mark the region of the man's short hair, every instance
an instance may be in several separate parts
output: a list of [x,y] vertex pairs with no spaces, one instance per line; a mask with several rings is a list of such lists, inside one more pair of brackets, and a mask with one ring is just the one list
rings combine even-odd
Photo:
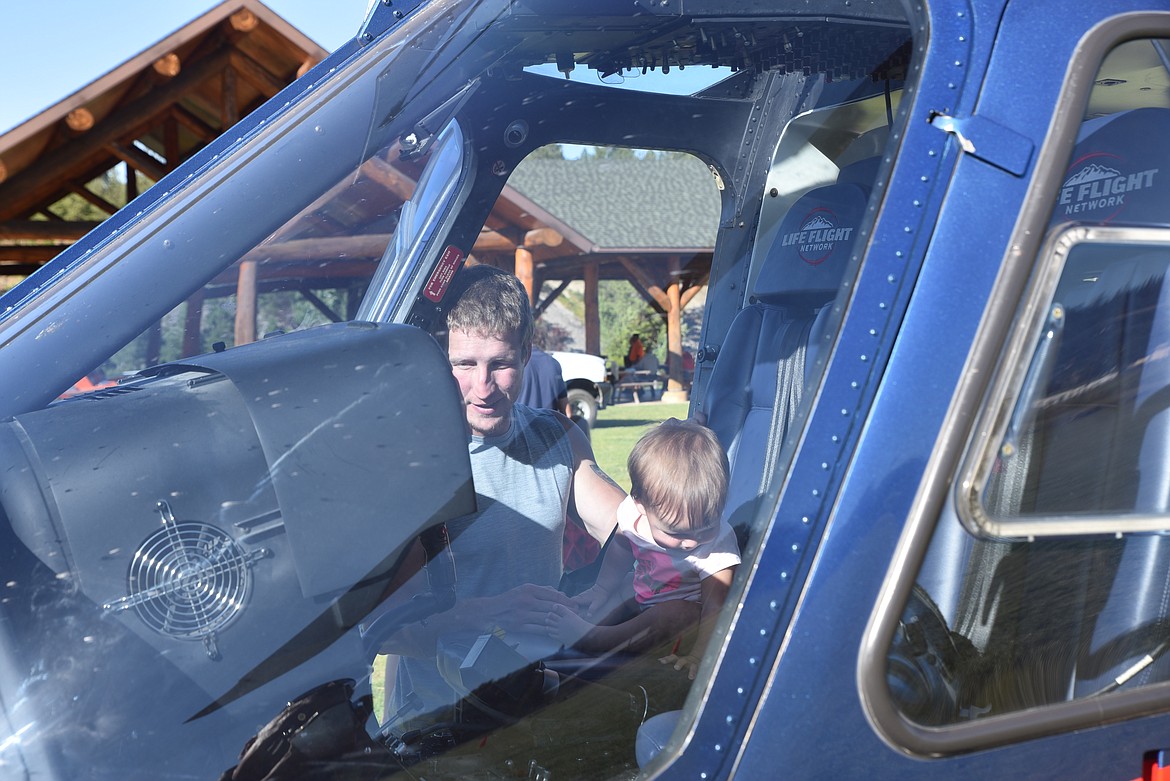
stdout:
[[671,418],[648,432],[636,443],[628,458],[628,470],[631,482],[630,495],[639,502],[652,508],[666,525],[684,530],[709,526],[720,521],[727,496],[729,467],[727,456],[713,431],[691,420],[683,421]]
[[449,330],[456,330],[499,338],[517,334],[520,338],[520,345],[526,354],[530,351],[534,326],[534,322],[527,292],[518,278],[500,269],[487,265],[479,264],[463,268],[456,276],[443,302],[447,310],[444,325],[436,334],[444,344]]

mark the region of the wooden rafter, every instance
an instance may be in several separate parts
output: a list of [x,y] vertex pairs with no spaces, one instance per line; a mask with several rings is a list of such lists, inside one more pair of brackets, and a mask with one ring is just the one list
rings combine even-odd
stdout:
[[7,219],[48,198],[59,188],[59,183],[79,168],[83,168],[96,157],[109,154],[103,147],[110,143],[121,142],[129,132],[167,110],[170,106],[180,100],[185,92],[209,78],[222,72],[229,60],[229,51],[220,51],[193,65],[167,84],[134,101],[117,115],[99,123],[87,133],[70,141],[46,155],[34,166],[19,172],[0,184],[0,219]]
[[175,104],[170,107],[168,113],[172,117],[189,130],[194,135],[206,143],[211,141],[218,136],[218,132],[212,127],[181,105]]
[[[44,264],[51,260],[65,248],[60,246],[48,245],[18,245],[14,246],[0,246],[0,269],[10,264],[30,266],[34,268]],[[3,274],[13,274],[21,272],[4,270]]]
[[75,194],[82,198],[94,206],[112,216],[119,208],[80,183],[70,183],[67,188],[70,192]]
[[261,93],[267,97],[271,97],[278,93],[289,82],[273,74],[261,64],[241,51],[233,49],[229,55],[231,65],[238,73],[242,77]]
[[572,280],[562,280],[559,285],[540,301],[537,304],[534,313],[535,318],[540,318],[548,308],[568,287]]
[[73,242],[79,239],[99,224],[99,222],[83,221],[16,220],[0,222],[0,241],[50,241]]
[[631,277],[635,286],[651,306],[661,314],[668,312],[670,308],[670,303],[666,291],[646,274],[644,269],[633,262],[626,256],[618,259],[622,266]]
[[157,181],[165,175],[166,171],[165,165],[160,163],[148,154],[133,146],[116,143],[111,143],[106,147],[115,157],[124,162],[133,169],[140,172],[152,180]]

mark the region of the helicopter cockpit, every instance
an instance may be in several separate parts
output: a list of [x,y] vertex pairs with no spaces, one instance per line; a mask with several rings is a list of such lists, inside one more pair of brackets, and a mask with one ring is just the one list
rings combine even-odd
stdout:
[[[688,3],[685,15],[662,3],[544,4],[483,0],[427,3],[377,37],[310,72],[301,91],[195,159],[71,251],[4,297],[0,347],[23,371],[0,373],[0,530],[6,580],[0,625],[0,763],[46,778],[261,778],[295,754],[305,775],[369,772],[431,778],[486,773],[629,777],[667,740],[638,730],[656,714],[699,711],[704,689],[643,654],[591,658],[496,635],[456,638],[436,652],[461,698],[460,721],[396,733],[393,716],[361,699],[394,683],[373,661],[381,637],[450,606],[460,564],[445,550],[445,524],[475,511],[476,499],[451,367],[433,336],[451,280],[469,263],[506,264],[539,206],[510,187],[534,152],[582,147],[639,150],[638,155],[684,155],[702,168],[719,214],[708,226],[713,248],[674,248],[675,276],[708,288],[691,408],[707,417],[731,453],[744,561],[771,526],[770,506],[845,305],[902,93],[911,78],[911,31],[899,3],[758,3],[728,11],[721,3]],[[636,201],[676,210],[680,199],[648,181],[626,181]],[[110,381],[96,391],[64,398],[77,379],[98,369]],[[412,579],[426,583],[423,595],[396,600],[396,590]],[[795,346],[802,357],[795,379],[779,379]],[[754,328],[760,352],[739,350],[742,334]],[[592,245],[577,249],[579,265],[597,260]],[[731,604],[719,624],[725,634],[735,622]],[[657,745],[639,757],[639,740]]]

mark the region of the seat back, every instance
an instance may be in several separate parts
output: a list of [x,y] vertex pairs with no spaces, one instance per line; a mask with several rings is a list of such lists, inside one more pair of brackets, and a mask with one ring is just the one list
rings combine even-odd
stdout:
[[[811,366],[826,343],[821,332],[844,276],[864,215],[872,180],[861,182],[844,169],[838,182],[810,191],[795,202],[784,218],[758,274],[747,306],[737,314],[727,333],[711,372],[702,406],[708,422],[727,451],[731,470],[726,516],[743,541],[755,513],[756,503],[766,490],[806,387],[806,367]],[[875,170],[867,160],[855,165]]]

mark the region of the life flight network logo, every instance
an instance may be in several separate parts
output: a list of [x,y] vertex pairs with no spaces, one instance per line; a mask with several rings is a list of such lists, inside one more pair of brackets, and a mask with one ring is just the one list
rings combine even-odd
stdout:
[[1159,169],[1155,168],[1126,173],[1127,163],[1119,156],[1107,153],[1091,153],[1075,161],[1069,170],[1071,174],[1066,180],[1060,192],[1058,211],[1063,217],[1074,217],[1103,209],[1109,209],[1113,211],[1104,221],[1111,219],[1126,207],[1126,198],[1136,192],[1152,187]]
[[819,265],[830,257],[839,242],[849,242],[855,227],[841,226],[836,214],[826,207],[817,207],[808,213],[801,222],[799,230],[786,234],[782,240],[782,247],[795,246],[800,257],[807,263],[814,266]]

